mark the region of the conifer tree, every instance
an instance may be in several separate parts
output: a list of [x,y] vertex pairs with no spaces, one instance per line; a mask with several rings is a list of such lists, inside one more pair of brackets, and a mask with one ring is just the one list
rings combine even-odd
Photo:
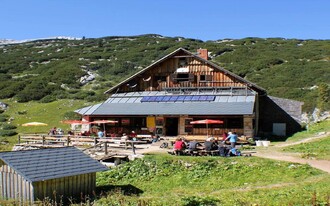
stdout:
[[317,102],[317,106],[321,112],[327,110],[329,106],[327,106],[329,103],[329,96],[330,91],[328,85],[325,83],[321,83],[318,88],[318,95]]

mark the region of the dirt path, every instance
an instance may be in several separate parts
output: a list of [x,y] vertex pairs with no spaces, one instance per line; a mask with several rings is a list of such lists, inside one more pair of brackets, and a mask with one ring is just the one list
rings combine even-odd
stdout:
[[325,134],[321,135],[315,136],[299,141],[295,142],[283,143],[258,150],[253,155],[253,156],[257,156],[263,158],[267,158],[276,160],[285,161],[303,164],[308,164],[313,167],[329,173],[330,173],[330,161],[326,160],[321,160],[307,159],[301,158],[299,153],[288,153],[277,151],[281,148],[285,147],[313,141],[323,138],[327,137],[329,134]]

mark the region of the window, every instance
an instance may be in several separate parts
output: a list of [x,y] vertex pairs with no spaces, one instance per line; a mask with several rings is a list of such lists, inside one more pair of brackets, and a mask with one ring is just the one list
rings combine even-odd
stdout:
[[232,129],[235,128],[243,128],[243,118],[229,118],[227,121],[227,127]]
[[190,82],[194,82],[195,80],[195,75],[191,73],[175,73],[171,75],[172,80],[174,83],[183,82],[189,81]]
[[180,81],[188,81],[189,77],[189,73],[178,73],[177,76],[177,80]]
[[210,75],[200,75],[200,81],[212,81],[212,76]]

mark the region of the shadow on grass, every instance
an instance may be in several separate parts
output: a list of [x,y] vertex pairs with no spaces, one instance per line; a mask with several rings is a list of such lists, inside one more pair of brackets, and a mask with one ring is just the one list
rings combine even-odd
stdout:
[[104,193],[120,193],[124,195],[131,196],[138,196],[144,192],[140,189],[130,184],[126,185],[114,185],[98,186],[96,189],[97,194]]

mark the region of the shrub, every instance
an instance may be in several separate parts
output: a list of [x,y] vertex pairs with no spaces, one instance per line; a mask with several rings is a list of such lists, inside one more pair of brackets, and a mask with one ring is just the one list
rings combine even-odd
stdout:
[[42,103],[47,103],[51,102],[56,101],[56,97],[49,95],[46,96],[39,101]]
[[212,197],[202,197],[193,196],[189,197],[184,197],[182,198],[183,204],[185,206],[205,206],[203,205],[214,206],[218,204],[219,200]]
[[2,127],[3,130],[12,130],[18,128],[16,126],[9,124],[3,124]]
[[12,130],[0,130],[0,136],[4,137],[7,136],[13,136],[17,134],[17,132]]

